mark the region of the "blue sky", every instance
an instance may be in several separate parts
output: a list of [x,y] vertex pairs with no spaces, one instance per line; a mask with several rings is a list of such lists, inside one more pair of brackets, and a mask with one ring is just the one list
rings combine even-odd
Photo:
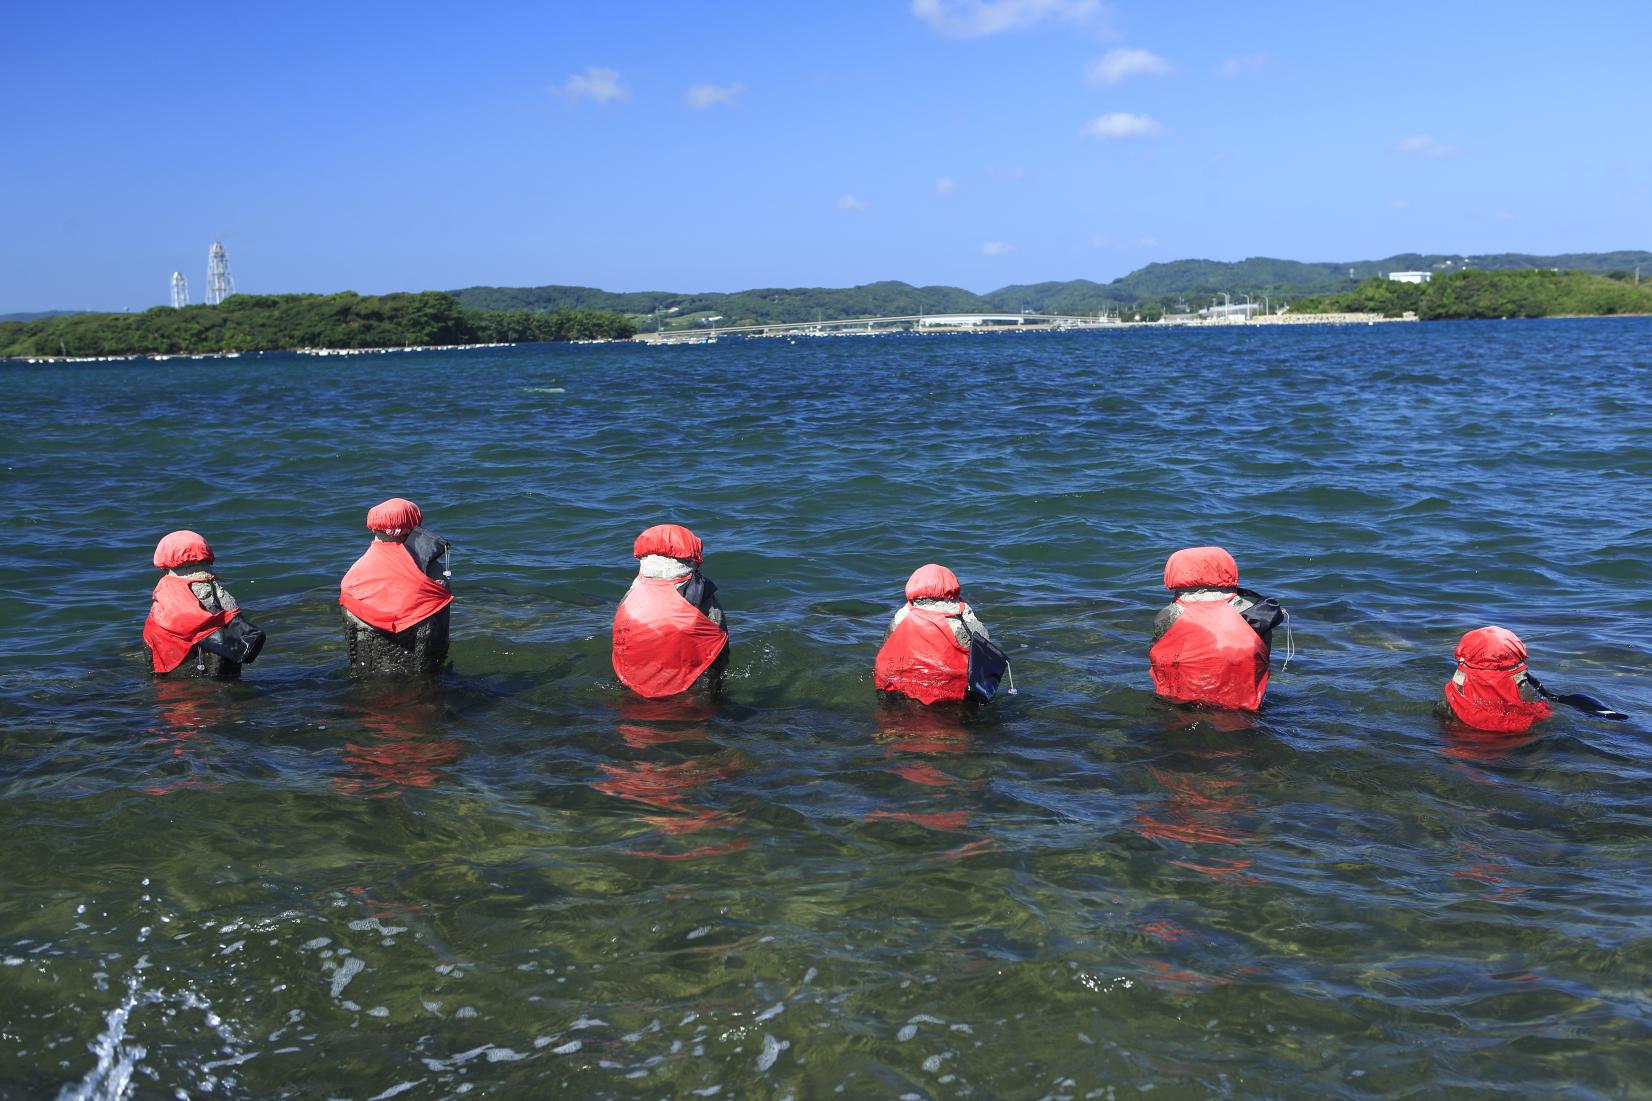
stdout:
[[1082,277],[1107,281],[1154,260],[1272,256],[1305,260],[1369,259],[1401,252],[1595,251],[1652,247],[1652,144],[1646,140],[1652,5],[1637,3],[1152,4],[1119,0],[914,0],[709,4],[49,4],[18,0],[1,13],[4,173],[0,173],[0,312],[61,308],[138,309],[165,302],[170,272],[182,270],[200,301],[209,243],[224,240],[242,292],[388,291],[554,283],[690,291],[901,280],[986,290],[1011,283]]

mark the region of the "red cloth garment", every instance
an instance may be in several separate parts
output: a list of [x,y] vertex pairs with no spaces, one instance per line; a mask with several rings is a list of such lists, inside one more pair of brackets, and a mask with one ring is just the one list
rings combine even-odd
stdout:
[[401,543],[390,541],[374,541],[341,580],[340,604],[364,622],[378,629],[395,633],[416,625],[445,608],[453,601],[453,595],[447,588],[424,573]]
[[172,532],[163,537],[158,543],[152,561],[156,569],[174,569],[193,563],[211,564],[214,560],[214,555],[207,541],[197,533],[186,529]]
[[1512,632],[1497,626],[1488,626],[1468,632],[1460,641],[1455,653],[1464,681],[1459,687],[1454,676],[1444,687],[1444,698],[1458,720],[1475,729],[1505,733],[1524,733],[1535,723],[1552,716],[1552,709],[1543,700],[1526,700],[1521,697],[1518,676],[1526,671],[1527,650],[1522,641]]
[[[644,697],[655,699],[682,693],[709,668],[728,645],[728,633],[676,591],[687,579],[638,577],[617,609],[614,617],[611,658],[614,671],[623,684]],[[640,554],[665,552],[644,550]]]
[[1182,613],[1149,652],[1151,671],[1156,693],[1173,700],[1249,710],[1259,709],[1266,691],[1269,668],[1269,646],[1227,600],[1197,601],[1178,598]]
[[208,636],[234,619],[238,610],[208,612],[190,589],[190,580],[170,573],[159,580],[153,592],[151,608],[143,629],[143,638],[150,651],[152,671],[157,674],[170,673],[183,663],[189,652]]
[[406,499],[391,498],[370,509],[366,518],[366,525],[369,530],[391,534],[405,534],[422,523],[422,512],[416,504]]
[[1239,573],[1236,563],[1231,554],[1221,547],[1208,546],[1182,549],[1172,554],[1165,565],[1164,586],[1171,591],[1200,588],[1233,588],[1238,585]]
[[644,530],[634,542],[633,554],[638,560],[647,555],[657,555],[687,560],[697,565],[703,561],[703,541],[687,528],[676,524],[659,524]]
[[[925,704],[965,699],[968,688],[969,648],[958,642],[947,614],[910,605],[906,615],[885,640],[875,660],[874,682],[877,689],[902,693]],[[954,598],[959,594],[954,577],[952,592]]]
[[908,602],[921,599],[957,600],[961,593],[961,585],[955,573],[946,567],[932,563],[922,566],[912,574],[906,585],[905,595]]

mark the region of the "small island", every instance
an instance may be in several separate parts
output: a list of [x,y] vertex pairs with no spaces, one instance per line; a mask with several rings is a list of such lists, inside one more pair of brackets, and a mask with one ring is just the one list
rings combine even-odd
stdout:
[[464,310],[452,296],[441,292],[399,293],[371,297],[345,292],[331,295],[234,295],[220,304],[154,308],[139,314],[86,313],[56,316],[34,321],[0,323],[0,358],[80,358],[230,354],[255,351],[397,349],[415,347],[490,345],[548,341],[624,339],[633,335],[637,327],[621,314],[589,309],[563,309],[552,312]]

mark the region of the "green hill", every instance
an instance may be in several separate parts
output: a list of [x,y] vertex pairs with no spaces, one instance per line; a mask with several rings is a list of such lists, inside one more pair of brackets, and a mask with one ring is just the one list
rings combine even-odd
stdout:
[[1410,311],[1423,320],[1530,318],[1558,316],[1607,316],[1621,314],[1652,314],[1652,284],[1635,284],[1627,279],[1579,271],[1556,271],[1545,267],[1513,270],[1463,270],[1434,276],[1427,284],[1398,283],[1377,276],[1342,294],[1298,300],[1291,307],[1293,313],[1376,312],[1395,317]]
[[321,347],[339,349],[628,337],[636,330],[623,316],[587,310],[561,310],[548,313],[462,311],[451,296],[437,292],[367,296],[347,292],[331,295],[235,295],[216,306],[156,307],[140,314],[73,314],[26,322],[0,323],[0,357],[186,354]]
[[1269,297],[1276,301],[1335,294],[1352,289],[1365,280],[1397,270],[1421,270],[1445,274],[1463,270],[1557,269],[1604,275],[1644,268],[1652,283],[1652,251],[1621,251],[1540,256],[1521,254],[1401,254],[1383,259],[1346,262],[1305,262],[1259,257],[1233,262],[1190,259],[1151,264],[1107,284],[1081,279],[1008,286],[983,294],[946,286],[917,287],[893,280],[846,288],[768,288],[735,292],[688,293],[656,291],[617,293],[583,287],[551,286],[528,288],[473,287],[451,292],[466,310],[525,310],[592,309],[628,314],[646,330],[658,319],[665,326],[693,324],[716,315],[722,325],[787,322],[926,313],[990,311],[1083,314],[1128,308],[1156,311],[1186,305],[1196,309],[1219,295]]

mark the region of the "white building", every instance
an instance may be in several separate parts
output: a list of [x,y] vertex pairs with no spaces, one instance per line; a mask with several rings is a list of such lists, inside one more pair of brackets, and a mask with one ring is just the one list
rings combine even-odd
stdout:
[[1387,277],[1389,281],[1418,284],[1430,282],[1432,273],[1427,271],[1397,271],[1389,273]]
[[1209,320],[1243,320],[1247,321],[1262,309],[1262,303],[1234,303],[1203,308],[1198,313],[1198,317]]

